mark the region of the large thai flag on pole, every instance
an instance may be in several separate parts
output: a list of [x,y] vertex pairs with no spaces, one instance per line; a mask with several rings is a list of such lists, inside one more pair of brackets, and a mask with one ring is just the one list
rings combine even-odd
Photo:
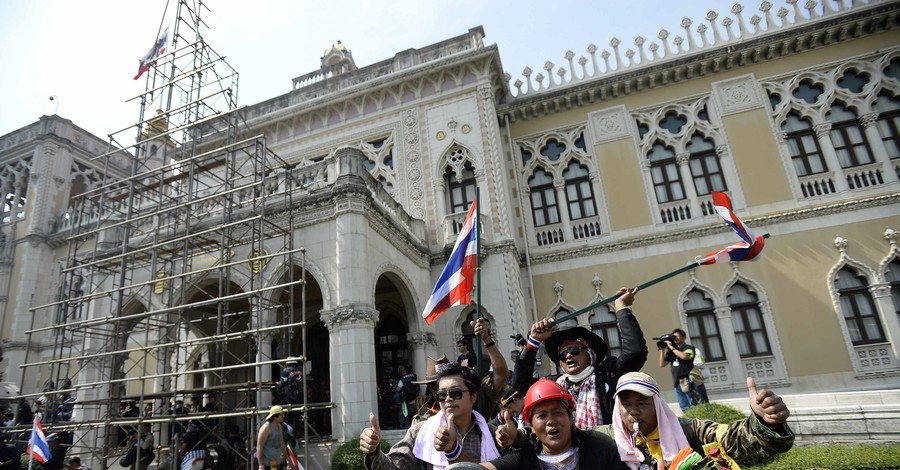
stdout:
[[478,262],[477,257],[478,239],[477,202],[473,201],[459,234],[449,259],[440,276],[427,303],[422,315],[428,325],[452,306],[470,304],[470,295],[474,284],[475,272]]
[[166,29],[160,37],[159,37],[153,46],[143,58],[139,59],[139,69],[134,79],[135,80],[139,79],[142,74],[149,70],[149,65],[158,57],[166,53],[169,31],[167,27]]
[[715,210],[738,235],[743,241],[731,245],[702,257],[697,263],[704,265],[714,264],[719,261],[749,261],[757,259],[761,253],[765,243],[763,236],[754,236],[749,227],[740,220],[734,213],[728,197],[725,193],[713,191],[711,196]]
[[48,443],[43,431],[39,418],[35,416],[31,435],[27,444],[26,452],[31,455],[31,457],[41,463],[46,463],[50,458],[51,451],[50,451]]

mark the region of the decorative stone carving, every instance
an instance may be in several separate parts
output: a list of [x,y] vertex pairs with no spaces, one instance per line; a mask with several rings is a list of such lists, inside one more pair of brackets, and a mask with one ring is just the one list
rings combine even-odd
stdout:
[[630,120],[628,113],[624,105],[614,107],[589,113],[588,118],[591,138],[594,145],[605,142],[632,137],[632,129],[628,124]]
[[370,326],[374,326],[378,318],[378,312],[373,310],[355,307],[340,307],[330,311],[322,311],[322,317],[329,331],[331,331],[344,325],[360,323],[366,324]]
[[837,236],[834,241],[834,245],[839,249],[841,253],[846,253],[846,249],[848,245],[849,241],[843,237]]
[[414,346],[422,347],[425,346],[437,346],[437,342],[436,335],[430,332],[407,332],[407,341]]
[[730,79],[712,83],[713,92],[719,107],[721,115],[725,116],[763,107],[765,102],[756,80],[753,74],[749,74]]
[[[420,144],[418,136],[418,117],[416,109],[410,109],[403,112],[402,121],[404,125],[403,134],[406,145],[405,152],[408,165],[408,172],[416,171],[421,174]],[[424,209],[424,198],[412,198],[412,194],[424,194],[423,182],[421,178],[417,180],[410,180],[407,186],[408,194],[410,197],[410,206],[409,211],[412,216],[419,219],[424,219],[425,214]]]
[[884,234],[884,238],[889,242],[892,247],[897,247],[898,232],[890,228],[886,228]]

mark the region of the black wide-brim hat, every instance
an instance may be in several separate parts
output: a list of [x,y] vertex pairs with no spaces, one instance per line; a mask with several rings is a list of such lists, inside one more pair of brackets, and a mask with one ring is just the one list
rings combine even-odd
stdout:
[[559,355],[558,350],[561,345],[570,340],[577,339],[581,339],[587,342],[596,355],[596,362],[599,363],[604,359],[608,351],[608,347],[605,341],[597,335],[583,327],[574,327],[569,329],[555,331],[545,343],[545,351],[550,358],[555,364],[559,362]]

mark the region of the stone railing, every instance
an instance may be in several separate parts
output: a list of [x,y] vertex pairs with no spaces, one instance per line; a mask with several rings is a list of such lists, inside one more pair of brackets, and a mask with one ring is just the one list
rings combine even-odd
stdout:
[[562,223],[558,223],[535,228],[535,241],[539,247],[544,247],[552,245],[556,245],[564,243],[567,237]]
[[[680,59],[687,56],[738,43],[746,40],[814,22],[851,10],[855,10],[876,4],[887,3],[888,0],[871,0],[867,2],[785,0],[785,5],[780,7],[773,13],[773,4],[764,0],[759,7],[759,14],[753,14],[747,23],[743,17],[744,7],[739,3],[734,3],[730,11],[735,17],[725,16],[721,20],[718,12],[710,9],[705,18],[706,22],[696,26],[696,37],[691,29],[695,22],[685,16],[679,25],[684,31],[684,36],[676,35],[670,39],[671,33],[662,28],[657,35],[659,42],[648,41],[640,35],[634,39],[635,50],[627,47],[624,52],[620,49],[621,41],[615,37],[608,43],[613,52],[603,49],[597,58],[598,47],[591,43],[587,48],[588,57],[582,56],[575,59],[576,54],[569,49],[564,56],[568,66],[558,66],[548,60],[542,67],[547,76],[540,72],[532,78],[533,71],[529,66],[523,70],[524,80],[517,78],[510,89],[514,97],[518,98],[530,96],[563,87],[567,87],[602,77],[633,72],[638,69]],[[506,74],[507,81],[512,80],[510,75]]]
[[586,239],[596,237],[601,235],[601,227],[599,217],[590,217],[571,222],[572,238],[574,240]]
[[884,184],[884,177],[882,173],[882,164],[877,162],[844,169],[843,172],[847,180],[848,186],[851,190],[858,189],[864,189],[876,186],[880,186]]
[[663,203],[658,205],[660,218],[661,222],[665,224],[681,222],[692,219],[695,215],[691,213],[691,205],[688,199],[679,200]]
[[[467,215],[467,211],[464,211],[446,215],[442,221],[441,226],[445,244],[455,244],[460,231]],[[482,214],[481,220],[479,236],[482,243],[488,240],[486,238],[488,224],[485,223],[485,218]]]
[[834,175],[831,171],[804,176],[798,178],[803,197],[806,198],[817,197],[835,193]]

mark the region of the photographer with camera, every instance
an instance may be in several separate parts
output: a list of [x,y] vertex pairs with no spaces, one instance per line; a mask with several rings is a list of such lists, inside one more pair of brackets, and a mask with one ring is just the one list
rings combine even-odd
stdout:
[[659,351],[659,367],[665,367],[670,364],[676,396],[681,410],[685,411],[697,403],[708,402],[704,384],[696,385],[691,376],[696,355],[695,347],[686,343],[686,332],[678,327],[672,333],[656,338]]

